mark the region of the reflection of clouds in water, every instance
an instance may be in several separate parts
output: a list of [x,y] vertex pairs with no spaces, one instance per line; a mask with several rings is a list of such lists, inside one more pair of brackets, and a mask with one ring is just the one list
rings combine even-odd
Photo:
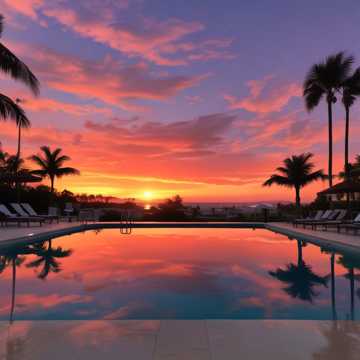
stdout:
[[103,318],[107,320],[113,320],[125,318],[130,317],[134,314],[138,313],[140,311],[144,312],[142,311],[150,310],[151,306],[148,304],[144,302],[140,301],[136,301],[124,306],[123,306],[115,310],[110,313],[105,315]]
[[[88,233],[85,239],[83,234],[53,240],[65,248],[69,245],[76,251],[73,256],[63,259],[63,272],[55,274],[44,284],[34,279],[34,274],[23,265],[18,273],[19,281],[17,307],[23,317],[26,311],[30,311],[30,316],[75,318],[132,317],[144,318],[152,315],[160,317],[193,316],[202,312],[211,315],[221,314],[225,317],[235,317],[248,311],[248,315],[255,314],[254,308],[261,309],[270,316],[273,309],[275,314],[297,315],[301,311],[305,314],[313,314],[313,309],[305,309],[302,303],[292,299],[281,290],[281,284],[267,274],[269,270],[284,266],[297,256],[296,241],[291,242],[283,236],[265,231],[188,229],[183,234],[182,229],[140,230],[129,237],[121,237],[117,231],[105,230],[100,234]],[[321,255],[318,247],[308,245],[303,257],[321,274],[329,272],[329,255]],[[346,306],[349,295],[342,290],[348,285],[345,279],[336,278],[337,300]],[[9,308],[8,290],[11,283],[6,289],[0,289],[0,311]],[[319,300],[316,304],[316,309],[323,312],[330,299],[327,292],[323,291]],[[62,289],[64,299],[48,298],[49,307],[37,307],[37,303],[46,303],[46,295],[38,294],[58,294],[58,289]],[[29,292],[29,287],[34,294],[34,299],[20,299]],[[146,300],[146,306],[133,306],[140,299]]]
[[[20,313],[32,312],[36,310],[42,310],[54,308],[62,305],[77,304],[89,303],[92,301],[92,297],[88,296],[76,295],[61,295],[57,294],[45,295],[37,295],[28,293],[30,294],[22,294],[18,295],[16,299],[16,303],[15,312],[19,314]],[[10,303],[8,299],[8,303],[0,308],[0,315],[7,315],[10,310]]]
[[96,345],[102,347],[106,347],[110,343],[118,341],[123,337],[136,336],[139,341],[143,336],[157,332],[160,326],[160,322],[155,320],[149,320],[143,321],[139,320],[123,321],[106,321],[99,320],[95,321],[88,321],[77,324],[70,328],[68,332],[69,336],[68,337],[69,341],[80,347],[92,345]]

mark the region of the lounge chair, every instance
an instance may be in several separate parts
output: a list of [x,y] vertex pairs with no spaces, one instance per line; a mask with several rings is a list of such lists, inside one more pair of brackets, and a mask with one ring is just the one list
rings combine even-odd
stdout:
[[336,220],[337,216],[338,216],[340,211],[339,209],[334,209],[336,210],[327,210],[320,219],[321,220],[317,220],[311,221],[306,223],[304,227],[309,224],[312,228],[314,230],[316,229],[317,225],[322,224],[323,224],[326,222],[332,221]]
[[60,217],[56,214],[51,214],[50,211],[48,215],[38,214],[29,203],[21,203],[21,206],[30,216],[41,217],[45,219],[50,220],[51,223],[53,220],[57,220],[58,224]]
[[354,234],[357,234],[360,229],[360,213],[358,213],[358,215],[350,222],[345,222],[337,225],[337,229],[339,233],[342,230],[340,229],[345,229],[346,232],[350,231],[348,230],[353,230]]
[[298,224],[304,224],[302,223],[316,220],[320,220],[325,211],[321,210],[318,210],[315,215],[316,216],[304,218],[292,220],[294,221],[292,222],[295,227],[297,227]]
[[321,221],[313,222],[312,224],[312,228],[316,231],[318,226],[322,226],[323,230],[327,230],[329,226],[330,227],[336,226],[335,227],[344,223],[344,220],[347,214],[347,210],[343,209],[339,209],[341,210],[335,210],[332,215],[325,221]]
[[330,217],[333,216],[334,212],[334,210],[325,210],[321,216],[316,218],[317,219],[308,220],[304,220],[300,222],[298,222],[298,224],[302,224],[305,229],[307,225],[309,225],[313,226],[314,223],[322,221],[323,222],[329,220]]
[[68,217],[68,221],[71,222],[72,220],[72,215],[75,214],[75,210],[73,204],[70,202],[69,202],[65,203],[65,205],[64,212],[67,217]]
[[30,226],[30,222],[39,222],[39,223],[41,227],[44,220],[43,218],[37,218],[29,216],[20,216],[16,214],[10,212],[6,206],[2,204],[0,204],[0,213],[2,214],[1,221],[2,226],[3,224],[8,225],[9,222],[14,222],[18,224],[19,227],[22,223],[27,223],[28,227]]

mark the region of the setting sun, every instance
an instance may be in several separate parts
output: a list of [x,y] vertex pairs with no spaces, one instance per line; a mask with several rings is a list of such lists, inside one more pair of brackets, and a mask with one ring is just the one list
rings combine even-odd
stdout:
[[151,191],[144,191],[143,196],[144,199],[149,200],[153,198],[153,192]]

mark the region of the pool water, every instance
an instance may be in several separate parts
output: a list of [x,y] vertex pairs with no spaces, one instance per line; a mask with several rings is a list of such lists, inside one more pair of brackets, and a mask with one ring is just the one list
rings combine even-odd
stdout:
[[334,319],[359,319],[358,309],[360,297],[359,279],[360,259],[348,254],[338,254],[266,230],[236,229],[133,229],[131,234],[126,235],[115,229],[88,231],[50,240],[43,243],[14,248],[0,251],[0,320],[103,319]]

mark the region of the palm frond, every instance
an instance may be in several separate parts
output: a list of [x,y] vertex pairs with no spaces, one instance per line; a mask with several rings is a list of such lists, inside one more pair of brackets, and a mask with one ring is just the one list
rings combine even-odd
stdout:
[[316,107],[324,95],[326,94],[332,98],[334,97],[334,93],[342,87],[345,80],[349,77],[354,60],[353,56],[349,56],[344,52],[338,52],[327,57],[324,61],[312,66],[306,76],[303,86],[303,94],[307,110],[310,111]]
[[0,42],[0,70],[6,74],[8,74],[14,79],[22,82],[29,87],[34,94],[37,95],[39,94],[39,89],[40,85],[38,80],[25,63],[24,63],[14,54],[5,46]]
[[1,13],[0,15],[0,37],[2,36],[4,27],[4,17]]
[[316,84],[312,84],[304,89],[303,94],[305,102],[306,109],[309,111],[313,110],[319,103],[323,97],[325,93],[323,89],[321,87]]
[[[36,163],[39,167],[40,166],[42,170],[46,170],[47,169],[47,165],[45,161],[41,156],[37,155],[33,155],[29,157],[29,159]],[[36,171],[38,170],[35,170],[32,172]]]
[[6,119],[10,119],[15,120],[17,124],[21,123],[22,124],[26,124],[25,128],[26,127],[30,126],[30,122],[25,113],[23,109],[10,98],[3,94],[0,94],[0,117],[6,120]]
[[59,168],[56,172],[56,174],[59,178],[60,177],[68,175],[80,175],[79,169],[78,171],[77,169],[70,167],[61,167],[63,168]]
[[272,174],[270,178],[263,183],[263,186],[271,186],[274,184],[282,186],[291,187],[292,187],[292,185],[287,177],[275,174]]

